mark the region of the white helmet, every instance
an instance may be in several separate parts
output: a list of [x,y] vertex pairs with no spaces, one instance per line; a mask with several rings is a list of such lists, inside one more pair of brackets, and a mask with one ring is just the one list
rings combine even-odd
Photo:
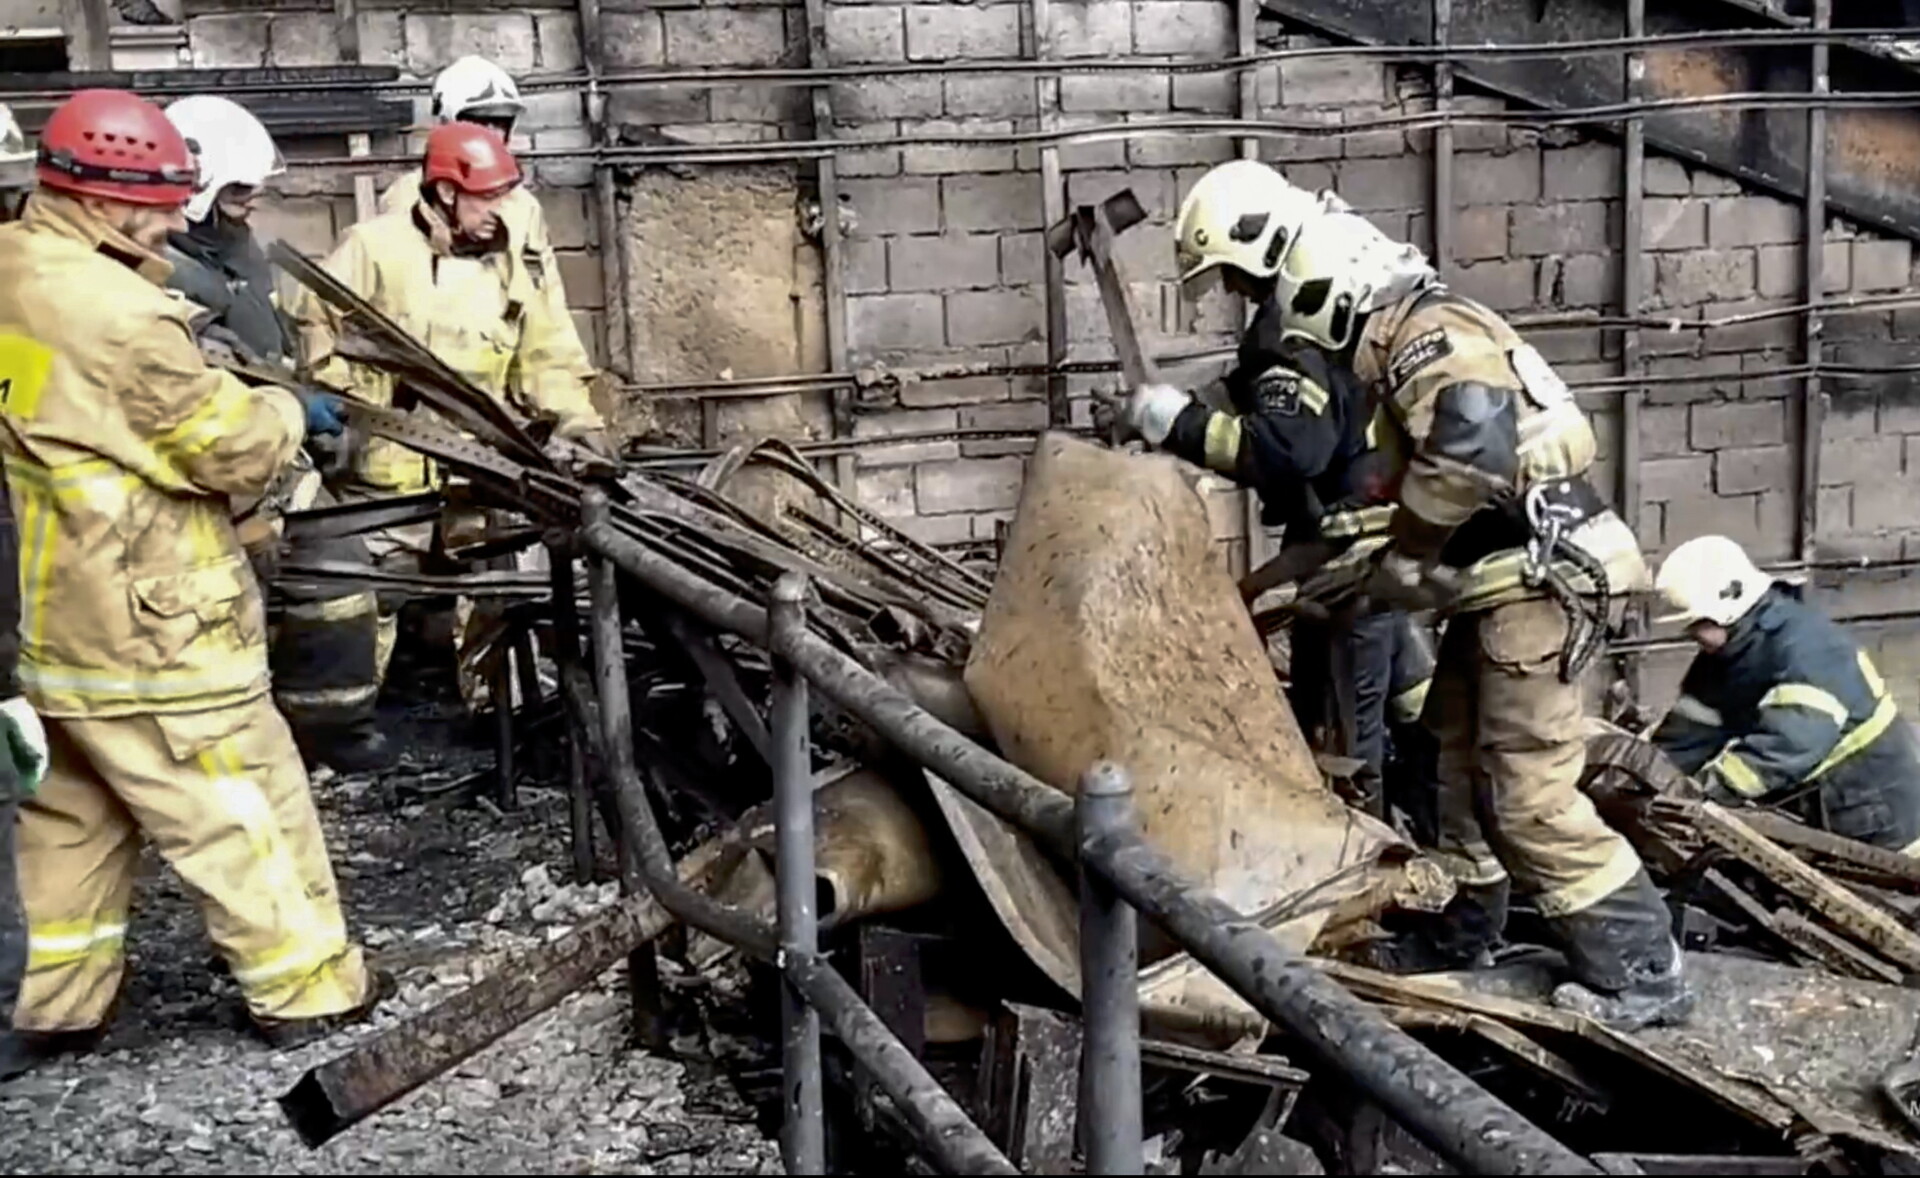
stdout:
[[7,105],[0,103],[0,188],[24,188],[30,186],[32,177],[32,165],[36,157],[16,119]]
[[1197,280],[1213,278],[1221,266],[1231,266],[1259,279],[1275,276],[1302,223],[1320,207],[1315,195],[1287,181],[1276,169],[1255,160],[1236,160],[1214,167],[1199,179],[1180,206],[1176,229],[1179,275],[1181,282],[1200,286]]
[[510,121],[517,119],[525,110],[517,85],[509,75],[497,65],[480,56],[470,55],[459,59],[438,73],[432,85],[432,114],[437,123],[476,119]]
[[1738,543],[1720,534],[1696,537],[1680,545],[1662,563],[1655,581],[1655,590],[1674,610],[1655,619],[1660,622],[1692,622],[1704,620],[1728,627],[1753,609],[1776,579],[1756,567]]
[[285,171],[285,161],[266,128],[248,110],[227,98],[211,95],[197,95],[180,99],[166,108],[166,115],[186,140],[198,159],[198,187],[183,209],[192,222],[206,221],[222,188],[236,184],[256,188]]
[[1275,297],[1281,311],[1283,335],[1302,338],[1335,352],[1347,347],[1362,316],[1438,280],[1437,274],[1417,247],[1394,241],[1332,193],[1324,195],[1321,210],[1301,224],[1277,274]]

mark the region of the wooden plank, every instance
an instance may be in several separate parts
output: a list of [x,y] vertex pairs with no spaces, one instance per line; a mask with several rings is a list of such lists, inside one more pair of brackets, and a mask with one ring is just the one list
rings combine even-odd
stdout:
[[1603,1108],[1611,1102],[1608,1094],[1592,1085],[1572,1064],[1506,1024],[1485,1016],[1463,1012],[1405,1007],[1388,1007],[1383,1011],[1391,1021],[1405,1029],[1446,1029],[1474,1035],[1514,1057],[1523,1064],[1554,1080],[1583,1100]]
[[1898,985],[1904,980],[1901,971],[1841,937],[1810,921],[1792,908],[1781,908],[1773,911],[1770,929],[1800,951],[1817,960],[1835,973]]
[[1920,886],[1920,859],[1812,827],[1777,813],[1758,809],[1741,813],[1741,819],[1762,835],[1781,845],[1811,852],[1821,857],[1864,869],[1863,875]]

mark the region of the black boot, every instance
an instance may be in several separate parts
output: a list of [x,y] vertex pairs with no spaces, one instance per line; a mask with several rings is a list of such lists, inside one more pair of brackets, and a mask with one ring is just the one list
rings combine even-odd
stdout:
[[1384,971],[1402,974],[1440,972],[1488,967],[1492,962],[1492,952],[1499,943],[1507,918],[1510,884],[1505,880],[1493,885],[1460,887],[1442,913],[1420,916],[1416,925],[1385,941],[1376,943],[1366,963]]
[[1696,997],[1685,982],[1683,957],[1671,931],[1671,917],[1643,868],[1629,882],[1587,909],[1551,921],[1562,939],[1574,980],[1558,986],[1552,995],[1554,1005],[1588,1016],[1615,1030],[1630,1031],[1650,1026],[1681,1024],[1689,1017]]
[[12,1080],[30,1071],[45,1061],[64,1054],[81,1054],[92,1050],[98,1043],[102,1033],[98,1028],[77,1031],[43,1032],[10,1030],[0,1034],[0,1081]]
[[304,757],[310,764],[326,766],[339,773],[362,774],[382,772],[393,767],[398,762],[398,749],[380,729],[373,717],[349,724],[314,726],[296,739]]
[[292,1050],[330,1035],[346,1027],[365,1021],[379,1004],[397,991],[397,985],[393,975],[386,971],[370,967],[367,994],[360,1004],[346,1011],[312,1018],[280,1020],[254,1017],[251,1021],[253,1029],[262,1039],[279,1050]]

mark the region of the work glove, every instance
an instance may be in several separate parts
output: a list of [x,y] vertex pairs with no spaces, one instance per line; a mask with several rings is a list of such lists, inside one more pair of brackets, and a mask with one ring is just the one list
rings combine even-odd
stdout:
[[5,750],[15,770],[20,794],[27,795],[35,793],[44,778],[49,759],[47,737],[41,720],[23,697],[16,696],[0,703],[0,725],[5,725]]
[[1382,552],[1361,590],[1370,601],[1375,612],[1392,609],[1415,613],[1431,610],[1445,610],[1459,596],[1460,588],[1457,575],[1442,566],[1421,561],[1390,546]]
[[295,391],[305,411],[306,432],[310,436],[330,436],[342,434],[345,428],[343,400],[337,395],[319,390],[303,388]]
[[1150,384],[1134,390],[1125,403],[1121,418],[1125,425],[1151,445],[1158,447],[1164,444],[1181,412],[1193,401],[1185,390],[1166,384]]

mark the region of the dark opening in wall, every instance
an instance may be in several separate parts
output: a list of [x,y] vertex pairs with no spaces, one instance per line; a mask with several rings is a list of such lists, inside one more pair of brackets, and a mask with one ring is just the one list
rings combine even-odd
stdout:
[[43,73],[61,73],[70,69],[66,42],[63,37],[0,37],[0,76]]

